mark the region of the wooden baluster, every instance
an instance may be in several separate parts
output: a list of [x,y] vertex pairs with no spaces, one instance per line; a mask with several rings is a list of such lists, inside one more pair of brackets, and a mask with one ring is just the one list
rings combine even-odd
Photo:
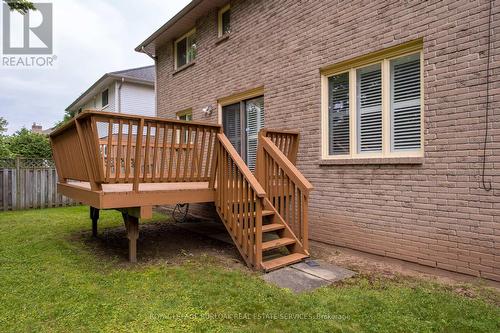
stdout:
[[148,182],[149,180],[148,173],[149,175],[150,167],[149,163],[150,165],[149,156],[150,158],[151,130],[152,125],[149,121],[146,125],[147,130],[146,131],[146,137],[145,150],[144,163],[143,182]]
[[175,177],[174,181],[179,181],[181,164],[182,155],[183,149],[182,151],[183,143],[182,145],[183,139],[182,139],[184,132],[184,126],[182,125],[180,126],[179,137],[179,142],[178,147],[176,151],[176,158],[177,160],[175,173]]
[[168,134],[168,127],[167,123],[164,123],[163,129],[164,127],[163,135],[161,160],[160,167],[160,180],[162,183],[165,179],[164,180],[165,172],[165,166],[166,162],[167,150],[168,144],[167,146]]
[[204,173],[204,180],[206,180],[209,176],[209,170],[210,172],[212,158],[211,157],[213,153],[213,148],[214,144],[217,134],[211,128],[210,132],[208,149],[207,158]]
[[255,198],[253,190],[249,185],[248,187],[248,193],[247,191],[249,202],[249,207],[250,217],[249,219],[250,223],[249,227],[250,237],[250,246],[249,257],[249,261],[253,263],[254,267],[256,265],[255,261],[256,255],[257,252],[262,250],[256,248],[255,239],[255,220],[256,216],[255,211]]
[[301,223],[302,244],[305,250],[309,251],[308,229],[308,198],[304,193],[302,201],[303,206],[302,213],[303,215]]
[[[206,130],[204,126],[202,129],[202,135],[200,151],[199,156],[197,171],[197,175],[195,181],[201,181],[202,176],[202,172],[204,157],[205,147],[206,145],[205,140]],[[207,162],[205,163],[208,163],[208,159],[209,157],[207,155]]]
[[123,128],[123,124],[122,120],[119,120],[118,138],[118,142],[116,158],[115,169],[116,181],[118,182],[120,181],[121,167],[121,163],[122,143],[122,139],[123,131],[122,126]]
[[111,167],[112,151],[112,145],[113,133],[112,135],[113,127],[113,120],[110,118],[108,122],[108,136],[106,154],[105,164],[106,168],[106,182],[110,182],[110,171]]
[[239,234],[238,232],[239,238],[239,242],[242,247],[243,245],[243,239],[244,221],[244,217],[243,213],[244,209],[243,208],[244,204],[243,199],[243,185],[244,179],[243,175],[239,172],[237,173],[239,174],[238,181],[238,194],[239,206],[238,204],[239,211],[238,209],[239,215]]
[[255,261],[255,265],[256,269],[260,269],[260,267],[262,260],[262,205],[262,199],[257,197],[256,200],[256,211],[255,224],[256,224],[255,228],[256,232],[255,233],[255,240],[257,252],[256,251]]
[[153,151],[153,160],[151,180],[153,182],[155,182],[157,178],[158,156],[159,142],[160,132],[161,134],[160,127],[160,123],[156,122],[155,125],[155,137]]
[[248,198],[247,189],[247,182],[245,178],[243,176],[241,187],[242,185],[241,192],[242,214],[243,214],[242,227],[242,232],[243,242],[242,247],[244,254],[245,252],[248,258],[249,255],[248,232],[248,220],[250,212],[248,211],[248,207],[247,196]]
[[125,182],[128,183],[130,178],[131,166],[131,156],[132,152],[131,151],[132,147],[132,143],[133,129],[132,121],[128,120],[128,127],[127,146],[126,155],[125,176]]
[[290,203],[291,201],[291,207],[292,211],[290,220],[288,223],[291,225],[296,229],[296,187],[294,183],[292,181],[291,184],[291,198]]
[[185,181],[189,181],[188,176],[189,169],[193,167],[192,166],[190,162],[191,148],[192,147],[191,143],[192,127],[188,125],[187,128],[187,137],[185,138],[186,142],[185,153],[185,159],[182,176],[182,180]]
[[195,178],[195,173],[197,166],[198,159],[197,155],[198,151],[198,140],[200,127],[195,127],[194,141],[193,144],[193,154],[192,152],[193,158],[192,156],[191,171],[189,177],[189,181],[195,181],[194,176]]
[[137,192],[139,191],[140,175],[141,168],[142,150],[143,131],[144,127],[144,118],[141,118],[139,124],[137,131],[136,145],[135,156],[134,180],[133,187],[133,191]]
[[172,130],[171,141],[169,146],[170,150],[169,164],[167,181],[170,181],[172,176],[172,171],[174,155],[175,150],[176,138],[176,126],[174,123],[172,126]]

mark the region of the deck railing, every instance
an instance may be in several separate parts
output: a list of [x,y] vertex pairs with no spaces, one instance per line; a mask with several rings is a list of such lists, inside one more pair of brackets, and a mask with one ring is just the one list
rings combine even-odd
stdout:
[[282,153],[295,165],[299,146],[299,132],[295,131],[280,130],[268,129],[262,129],[258,135],[269,138]]
[[99,190],[102,184],[125,183],[133,183],[137,192],[140,183],[189,182],[209,182],[213,184],[215,170],[214,165],[214,149],[217,134],[221,132],[221,126],[215,125],[122,114],[91,111],[86,111],[53,133],[51,137],[56,165],[61,179],[70,179],[90,182],[92,190]]
[[308,202],[309,194],[313,187],[309,182],[295,166],[284,152],[287,152],[292,158],[296,157],[296,150],[293,148],[294,144],[298,146],[298,134],[295,138],[295,144],[291,132],[279,133],[273,130],[274,138],[280,138],[278,141],[269,136],[269,131],[262,130],[259,136],[259,146],[257,154],[256,173],[258,181],[263,187],[271,203],[285,222],[295,234],[304,249],[308,252]]
[[225,135],[219,133],[217,147],[217,161],[216,192],[215,205],[233,240],[248,265],[253,267],[259,270],[262,259],[262,212],[266,195],[262,187]]

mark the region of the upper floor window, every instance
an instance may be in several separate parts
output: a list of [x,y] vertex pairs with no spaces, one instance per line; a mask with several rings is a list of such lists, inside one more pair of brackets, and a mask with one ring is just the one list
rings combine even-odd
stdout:
[[192,113],[192,109],[191,108],[183,111],[178,112],[176,115],[178,120],[188,121],[192,121],[193,119]]
[[192,30],[175,41],[174,48],[175,66],[175,70],[185,65],[190,63],[196,59],[196,29]]
[[218,36],[221,37],[230,33],[231,29],[230,22],[231,12],[230,7],[230,3],[219,10],[218,15]]
[[101,93],[101,102],[102,108],[108,106],[109,102],[109,95],[108,88]]
[[407,49],[403,48],[373,57],[364,57],[358,62],[354,61],[336,71],[331,69],[323,75],[323,141],[322,154],[323,158],[341,158],[388,157],[418,157],[423,155],[423,130],[422,121],[423,117],[422,88],[422,51],[415,47]]

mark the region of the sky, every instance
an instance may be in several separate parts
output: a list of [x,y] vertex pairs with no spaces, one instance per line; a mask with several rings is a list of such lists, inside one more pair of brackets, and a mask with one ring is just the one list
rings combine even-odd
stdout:
[[33,122],[40,124],[46,129],[51,127],[63,118],[65,108],[105,73],[129,68],[152,65],[153,61],[144,54],[135,52],[134,48],[188,4],[188,0],[64,0],[38,1],[33,2],[51,2],[53,6],[53,23],[54,53],[57,57],[52,68],[10,68],[0,64],[0,116],[9,122],[8,135],[24,127],[30,129]]

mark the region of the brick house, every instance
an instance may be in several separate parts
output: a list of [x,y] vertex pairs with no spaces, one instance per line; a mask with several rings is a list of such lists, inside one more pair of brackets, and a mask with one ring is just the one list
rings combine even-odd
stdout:
[[300,129],[301,139],[297,166],[315,187],[310,199],[310,239],[318,241],[500,281],[500,79],[500,2],[483,0],[469,1],[311,1],[242,0],[226,1],[194,0],[184,9],[135,49],[155,57],[157,80],[157,111],[159,116],[222,123],[227,136],[250,167],[255,157],[256,134],[261,127]]

